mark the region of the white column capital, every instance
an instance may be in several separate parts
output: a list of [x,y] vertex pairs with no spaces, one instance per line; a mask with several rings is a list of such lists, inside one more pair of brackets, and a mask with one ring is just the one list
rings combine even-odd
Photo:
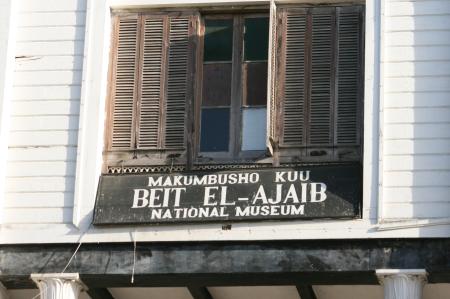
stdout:
[[379,280],[380,284],[384,286],[384,299],[422,299],[423,287],[427,280],[427,274],[426,270],[422,269],[376,269],[376,274]]
[[81,281],[78,273],[46,273],[44,274],[31,274],[31,278],[37,285],[40,291],[41,299],[77,299],[79,295],[82,290],[87,290],[87,288]]

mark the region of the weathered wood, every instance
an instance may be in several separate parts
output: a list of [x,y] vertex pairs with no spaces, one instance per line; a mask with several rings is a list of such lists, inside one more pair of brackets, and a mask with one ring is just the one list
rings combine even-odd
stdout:
[[242,91],[242,63],[243,47],[244,29],[243,27],[244,21],[242,16],[234,16],[233,35],[232,74],[231,97],[230,122],[230,136],[229,151],[234,158],[239,155],[241,139],[240,129],[242,124],[241,115]]
[[163,39],[164,39],[162,55],[161,60],[162,67],[161,72],[160,91],[159,106],[161,108],[159,112],[159,120],[160,118],[159,126],[160,126],[158,134],[159,134],[158,139],[158,147],[163,148],[165,141],[165,113],[163,108],[165,104],[165,100],[167,92],[167,74],[168,70],[167,69],[169,50],[169,41],[168,43],[169,35],[169,20],[168,16],[163,16],[164,23],[163,28]]
[[139,56],[140,51],[141,17],[134,15],[123,17],[117,17],[118,26],[115,37],[117,44],[114,50],[114,64],[113,68],[114,76],[114,83],[110,101],[112,106],[111,133],[111,149],[134,149],[136,146],[135,129],[137,108],[138,86],[140,81],[139,66],[140,65]]
[[[332,40],[331,53],[332,51],[331,66],[331,77],[330,84],[331,82],[330,99],[330,122],[331,126],[330,128],[331,144],[337,147],[338,141],[338,122],[339,120],[338,111],[339,105],[338,107],[339,95],[338,89],[339,77],[339,69],[338,65],[339,61],[339,40],[340,36],[339,25],[339,8],[337,8],[331,13],[332,19],[332,26],[331,30]],[[333,157],[337,157],[337,152],[335,148],[332,153]]]
[[275,8],[275,39],[274,52],[275,50],[274,67],[273,90],[274,94],[272,99],[271,112],[271,139],[273,154],[272,153],[273,159],[272,163],[274,167],[280,166],[280,144],[282,140],[282,136],[281,135],[283,131],[281,126],[282,120],[282,101],[278,100],[281,96],[284,96],[284,85],[279,83],[285,81],[285,77],[286,33],[286,12],[281,9],[278,13],[278,8]]
[[192,135],[190,136],[192,145],[192,154],[193,163],[198,154],[200,147],[200,120],[202,99],[203,81],[203,60],[204,50],[205,28],[205,18],[199,18],[197,31],[198,37],[196,46],[195,61],[195,74],[193,79],[194,89],[194,101],[192,109],[193,109],[192,115],[193,119],[190,121],[192,126]]
[[[295,285],[300,282],[311,285],[322,284],[379,284],[374,270],[382,268],[393,269],[427,269],[429,283],[450,283],[450,256],[447,251],[450,246],[450,239],[440,239],[329,240],[232,242],[176,243],[139,243],[136,249],[135,280],[132,286],[130,281],[133,265],[133,251],[134,247],[132,243],[115,243],[83,244],[80,248],[66,271],[79,273],[83,282],[90,288],[121,287],[150,287],[198,285],[202,286]],[[61,272],[75,251],[77,244],[38,244],[34,245],[0,245],[0,280],[8,288],[30,288],[34,285],[29,278],[30,273],[50,273]]]
[[213,299],[213,298],[209,292],[206,287],[200,287],[192,286],[188,286],[188,289],[193,299]]
[[307,285],[301,284],[300,285],[296,285],[297,290],[301,299],[317,299],[317,298],[313,289],[311,285]]
[[311,9],[307,9],[306,23],[305,44],[305,94],[305,100],[304,115],[303,113],[305,123],[304,126],[304,131],[305,133],[303,141],[304,141],[302,145],[306,146],[310,145],[308,141],[310,137],[310,109],[311,87],[312,55],[312,16]]
[[[114,19],[116,23],[113,29],[113,35],[110,76],[109,98],[107,123],[110,123],[106,132],[105,139],[106,148],[110,151],[118,152],[126,150],[134,158],[136,149],[148,150],[147,156],[156,156],[158,151],[165,151],[169,148],[176,151],[178,156],[182,156],[182,163],[186,164],[185,144],[186,130],[185,119],[193,119],[188,110],[188,115],[181,115],[181,111],[186,111],[186,98],[188,104],[193,97],[191,89],[193,78],[194,50],[192,36],[195,36],[195,21],[198,17],[197,13],[191,10],[181,14],[165,12],[139,13],[114,13]],[[102,171],[107,172],[107,167],[124,160],[111,161],[110,154],[104,155],[105,166]],[[129,45],[128,39],[122,44],[118,41],[121,30],[126,38],[136,40],[136,45]],[[160,41],[162,45],[161,51],[150,48],[147,43],[155,44]],[[122,21],[128,27],[130,20],[135,22],[135,28],[121,27]],[[123,53],[123,61],[131,60],[126,64],[120,64],[118,53]],[[164,164],[174,164],[174,160],[163,161]],[[120,95],[116,96],[114,91],[120,87]],[[124,99],[124,91],[128,91],[129,97]],[[187,94],[181,94],[179,88],[184,90]],[[151,29],[158,34],[150,34]],[[150,24],[150,20],[157,23]],[[189,154],[193,151],[189,149]]]
[[138,112],[136,126],[136,130],[137,148],[144,149],[156,149],[161,148],[159,141],[161,126],[160,124],[161,120],[160,114],[162,109],[161,99],[163,79],[161,75],[164,68],[162,56],[164,52],[164,19],[160,17],[150,16],[143,19],[141,26],[142,36],[142,40],[139,60],[142,62],[139,66],[141,68],[139,72],[141,76],[138,88],[137,109]]
[[195,82],[197,66],[197,55],[199,39],[198,32],[198,28],[200,21],[200,15],[194,15],[189,22],[189,47],[187,88],[186,93],[185,135],[186,151],[186,168],[191,171],[193,163],[195,150],[195,99],[196,99],[195,95],[196,89]]
[[[283,37],[279,43],[280,47],[280,64],[279,69],[281,73],[279,77],[279,81],[280,95],[278,99],[280,108],[279,122],[278,126],[283,129],[279,131],[280,137],[280,143],[284,146],[288,145],[301,146],[305,145],[306,128],[305,127],[305,107],[307,98],[305,95],[306,90],[305,85],[306,81],[305,62],[307,58],[305,50],[306,48],[306,36],[307,32],[306,23],[306,11],[298,9],[294,11],[283,11],[280,17],[280,21],[285,25],[278,30]],[[295,156],[302,156],[301,152],[297,152]]]
[[[106,100],[105,115],[105,123],[112,123],[113,119],[113,113],[114,103],[113,98],[115,93],[113,88],[115,85],[115,62],[117,59],[116,51],[118,43],[117,33],[118,27],[118,17],[114,16],[112,19],[112,28],[110,46],[111,51],[110,51],[108,75],[108,80]],[[103,137],[103,141],[105,145],[105,149],[111,150],[112,146],[112,134],[113,126],[105,126],[105,131]],[[106,162],[102,167],[102,173],[106,168]]]
[[114,298],[108,290],[107,288],[90,288],[87,292],[91,299],[114,299]]
[[[361,101],[361,92],[354,96],[356,102],[352,107],[342,91],[337,90],[338,81],[343,85],[353,87],[356,92],[361,86],[361,79],[354,82],[354,87],[350,84],[343,73],[339,78],[341,61],[349,62],[338,57],[339,43],[339,34],[348,31],[347,27],[340,28],[336,26],[337,20],[336,14],[342,7],[316,7],[308,8],[296,5],[280,5],[277,15],[278,19],[277,28],[278,35],[277,62],[278,77],[277,96],[279,112],[275,121],[278,125],[281,151],[281,156],[290,156],[305,161],[310,157],[323,161],[340,160],[348,160],[348,155],[340,147],[345,146],[357,146],[356,150],[352,151],[353,159],[360,159],[360,139],[350,142],[352,132],[361,130],[361,126],[352,119],[358,119],[362,116]],[[359,66],[357,72],[361,72],[363,68],[360,62],[362,47],[347,47],[355,51],[354,60],[350,62]],[[342,9],[353,11],[357,17],[363,15],[360,5]],[[339,106],[338,92],[345,101],[347,106]],[[297,152],[285,152],[286,148],[295,148]],[[364,21],[362,17],[358,21],[359,26],[363,25]],[[302,72],[303,81],[296,77]],[[306,24],[301,23],[303,13]],[[304,37],[301,36],[301,29],[304,29]],[[339,137],[337,134],[338,126],[340,126]],[[346,122],[342,122],[342,117],[346,117]],[[359,41],[359,37],[354,37]]]

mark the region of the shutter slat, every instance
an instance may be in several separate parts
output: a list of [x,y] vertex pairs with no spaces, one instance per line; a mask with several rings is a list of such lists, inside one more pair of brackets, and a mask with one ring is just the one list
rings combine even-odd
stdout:
[[135,80],[135,74],[137,50],[138,19],[128,19],[120,18],[118,22],[118,32],[117,41],[118,45],[116,55],[115,74],[114,96],[113,100],[114,104],[112,115],[113,121],[111,147],[113,149],[129,149],[132,147],[133,115],[135,92],[134,84]]
[[311,87],[309,109],[310,107],[309,116],[310,127],[309,134],[309,144],[314,145],[326,145],[332,143],[331,124],[332,119],[331,115],[332,111],[331,94],[332,82],[333,42],[332,30],[333,22],[332,15],[328,13],[320,14],[312,14],[312,34],[311,57]]
[[337,145],[358,144],[358,100],[359,94],[358,90],[359,82],[359,62],[360,44],[359,40],[360,36],[360,13],[354,10],[350,11],[342,8],[338,10],[338,85],[337,118]]
[[164,45],[164,23],[163,19],[147,18],[144,25],[142,73],[141,88],[139,124],[138,141],[138,148],[157,148],[158,146],[160,127],[160,111],[162,64]]
[[189,17],[170,18],[169,44],[168,61],[167,96],[165,106],[166,110],[165,129],[165,147],[169,149],[172,148],[183,148],[185,143],[185,120],[187,83],[187,79],[189,48]]
[[305,103],[305,47],[306,25],[306,14],[302,13],[288,12],[286,20],[285,71],[283,114],[283,144],[288,145],[302,145],[304,141]]

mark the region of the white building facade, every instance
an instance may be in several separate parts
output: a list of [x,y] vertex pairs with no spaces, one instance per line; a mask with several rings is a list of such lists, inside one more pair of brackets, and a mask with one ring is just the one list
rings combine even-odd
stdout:
[[[59,1],[3,0],[0,4],[0,264],[0,298],[32,298],[40,292],[42,298],[257,298],[438,298],[448,298],[450,291],[450,0],[287,1],[181,0],[70,0]],[[306,16],[322,9],[332,10],[335,19],[358,6],[360,23],[358,59],[359,96],[362,100],[355,129],[361,135],[357,160],[359,167],[357,198],[352,215],[324,214],[285,219],[267,218],[161,223],[133,219],[121,222],[112,198],[121,191],[111,191],[111,200],[101,207],[101,195],[120,183],[114,180],[109,187],[99,184],[100,177],[119,178],[125,176],[171,174],[180,156],[171,159],[171,163],[153,163],[163,168],[155,171],[151,162],[135,162],[148,158],[138,145],[131,152],[134,158],[109,164],[109,153],[114,151],[114,118],[119,107],[109,108],[111,99],[119,103],[121,29],[115,29],[122,20],[138,15],[138,25],[145,29],[147,15],[181,14],[193,11],[199,27],[189,31],[191,36],[201,35],[207,15],[233,15],[234,26],[241,21],[234,15],[265,15],[269,21],[269,57],[264,62],[268,67],[268,119],[271,119],[271,98],[276,102],[280,75],[288,77],[289,60],[278,60],[290,50],[279,50],[276,41],[283,38],[277,20],[283,10],[289,15],[291,8]],[[281,143],[271,144],[271,130],[281,124],[287,137],[287,118],[285,113],[283,121],[267,126],[268,151],[258,165],[269,165],[267,169],[315,167],[319,160],[274,158]],[[212,168],[195,168],[199,163],[202,144],[193,146],[193,160],[177,170],[196,174]],[[331,89],[339,89],[342,65],[336,61],[352,51],[343,51],[329,62],[336,69]],[[187,143],[207,137],[191,133],[203,125],[194,121],[192,132],[186,127]],[[132,211],[150,197],[135,193]],[[351,163],[333,149],[334,160],[326,163]],[[191,80],[195,99],[200,77],[194,71]],[[307,67],[314,64],[314,48],[304,47],[311,60],[305,59]],[[98,218],[103,207],[112,207],[108,221]],[[248,83],[231,83],[232,97]],[[195,103],[190,115],[199,115],[204,107]],[[170,77],[170,44],[165,59]],[[238,168],[222,167],[214,171],[242,171]],[[135,75],[131,81],[146,81],[146,76]],[[309,88],[314,92],[314,65]],[[142,133],[134,133],[133,142],[139,143]],[[239,51],[233,49],[233,70],[235,65]],[[318,191],[309,204],[322,200]],[[336,39],[335,51],[339,52],[341,40]],[[334,124],[339,122],[339,107],[336,111]],[[139,53],[146,52],[145,38]],[[339,173],[326,182],[331,186]],[[233,30],[251,30],[243,25]],[[242,148],[246,141],[235,139]],[[314,156],[307,146],[306,155]],[[331,25],[331,32],[341,32]],[[146,87],[133,87],[140,92]],[[203,41],[195,46],[201,50]]]

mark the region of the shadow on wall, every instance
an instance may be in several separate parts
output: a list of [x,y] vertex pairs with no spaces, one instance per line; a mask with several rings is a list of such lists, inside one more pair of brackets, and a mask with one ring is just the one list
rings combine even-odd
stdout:
[[[78,133],[79,127],[79,117],[81,108],[80,103],[82,82],[83,66],[84,50],[86,18],[87,16],[86,12],[87,0],[78,0],[77,2],[75,26],[81,29],[76,30],[73,53],[74,53],[73,70],[77,71],[78,78],[74,78],[74,82],[80,82],[80,85],[74,84],[70,85],[70,96],[72,100],[71,103],[71,109],[79,111],[75,119],[70,118],[71,121],[70,128],[73,124],[74,134],[76,135],[74,140],[76,140],[75,144],[71,149],[67,151],[67,161],[73,161],[75,167],[66,175],[73,176],[74,180],[66,180],[66,190],[70,190],[70,198],[71,202],[69,206],[74,207],[74,196],[76,172],[77,154]],[[72,223],[73,215],[73,209],[67,217],[64,217],[64,223]]]

